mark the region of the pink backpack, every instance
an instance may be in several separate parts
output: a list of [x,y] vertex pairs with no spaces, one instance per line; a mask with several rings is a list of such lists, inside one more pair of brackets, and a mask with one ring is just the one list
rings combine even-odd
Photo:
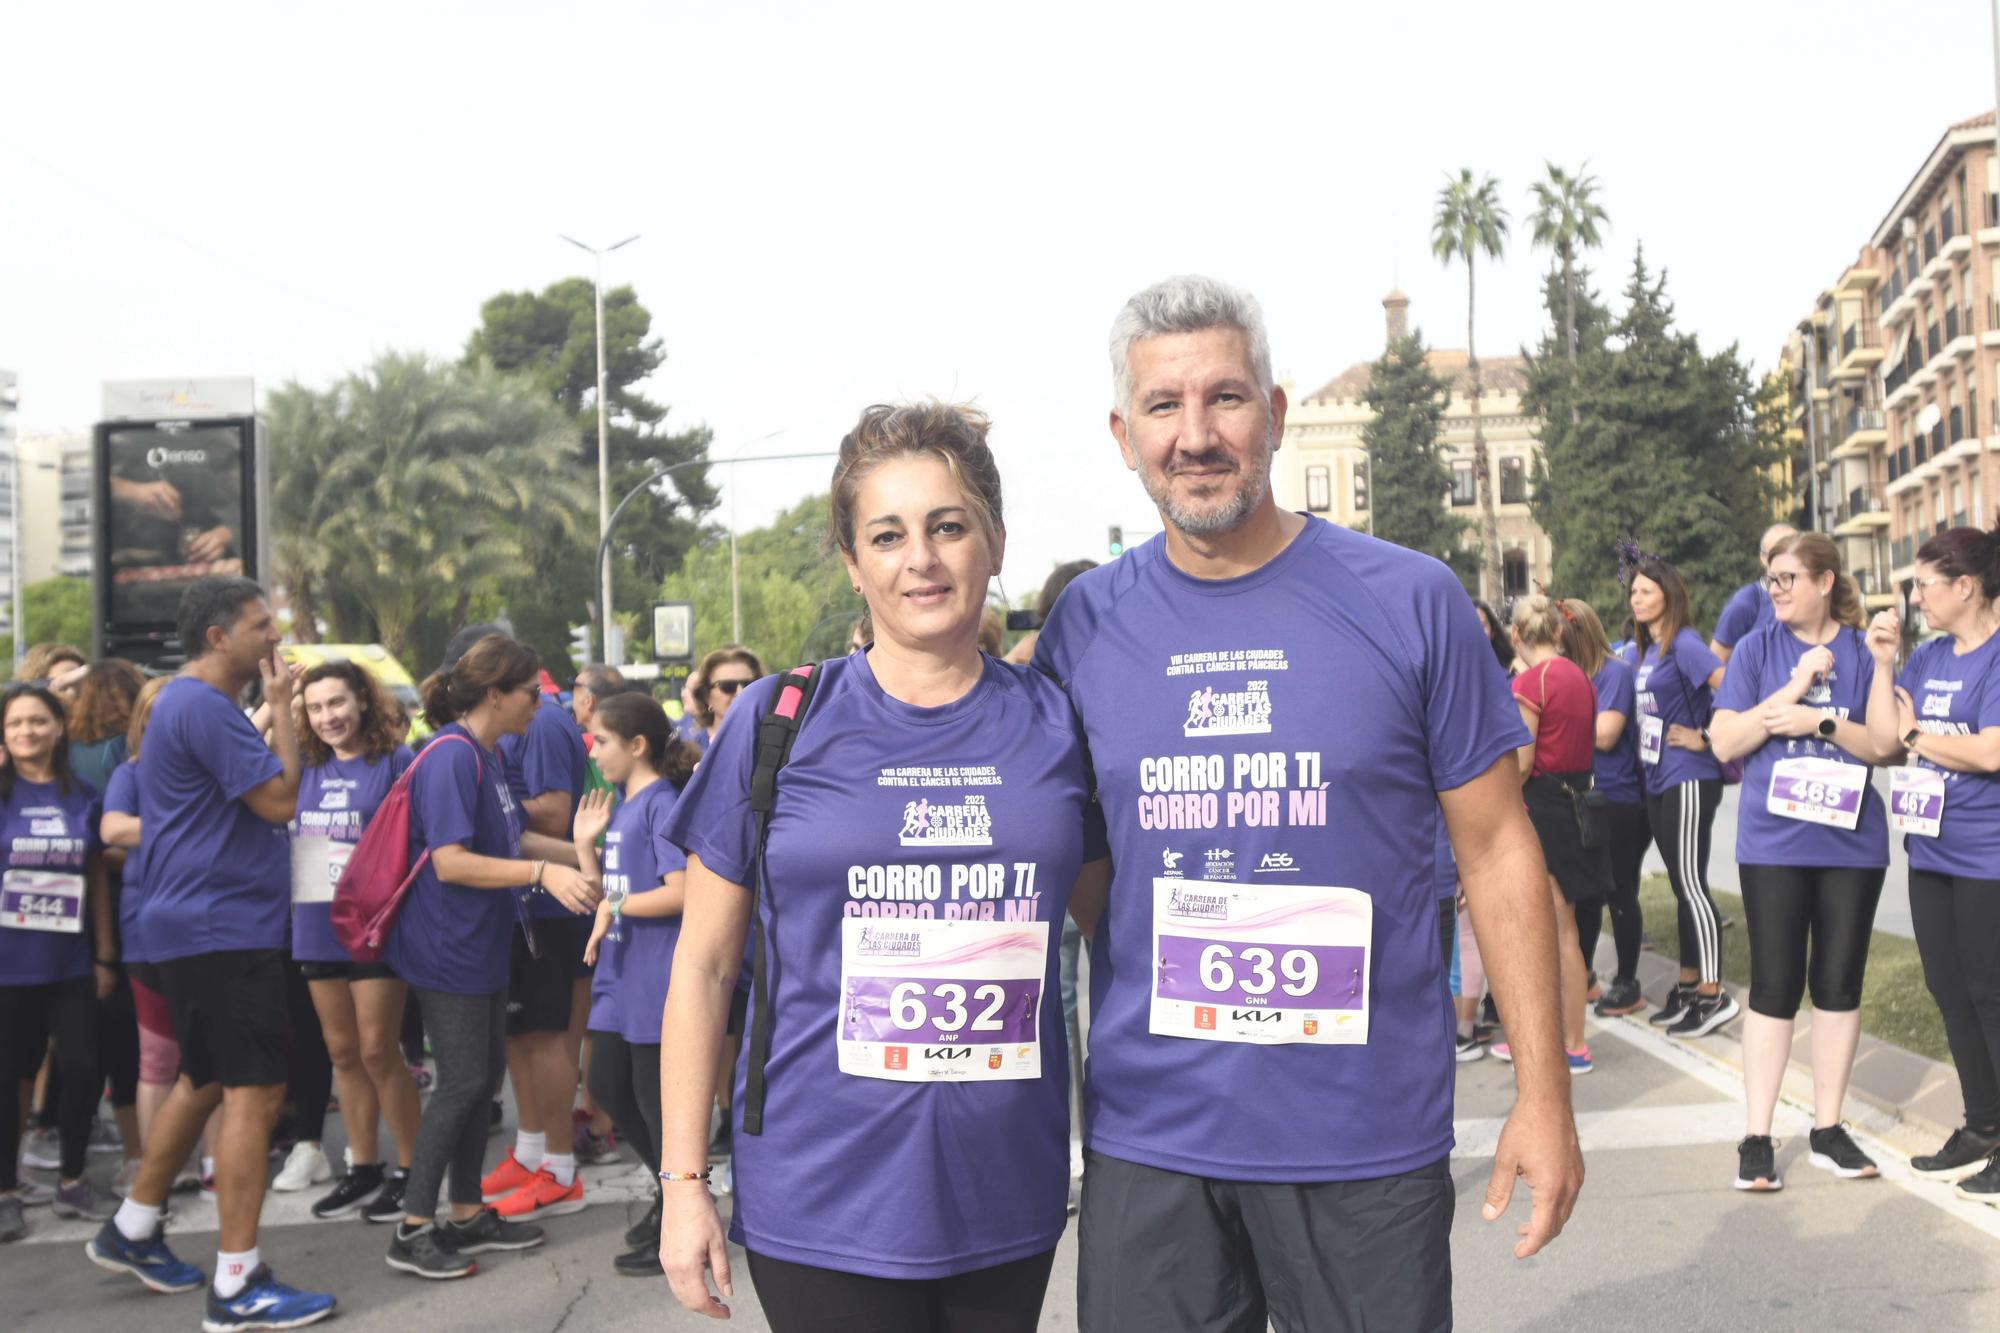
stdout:
[[410,823],[409,785],[418,765],[445,741],[464,743],[474,749],[477,780],[483,781],[483,765],[476,746],[465,736],[453,733],[437,737],[395,782],[363,832],[338,880],[330,911],[332,929],[336,939],[357,963],[378,962],[397,913],[414,879],[431,857],[427,847],[412,866],[409,853]]

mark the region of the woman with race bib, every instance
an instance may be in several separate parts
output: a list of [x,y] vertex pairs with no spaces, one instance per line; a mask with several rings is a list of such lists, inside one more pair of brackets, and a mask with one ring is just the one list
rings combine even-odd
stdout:
[[104,1085],[98,1059],[98,1001],[113,991],[119,968],[112,911],[98,833],[98,793],[70,772],[62,701],[41,685],[12,685],[0,697],[0,725],[7,761],[0,769],[0,853],[6,857],[0,879],[0,1240],[15,1240],[25,1233],[17,1157],[22,1128],[19,1089],[35,1073],[52,1038],[62,1078],[59,1108],[60,1168],[51,1208],[57,1216],[103,1221],[117,1206],[83,1177],[89,1134]]
[[[1895,713],[1870,714],[1870,736],[1887,751],[1907,753],[1907,766],[1891,771],[1891,825],[1908,835],[1910,913],[1928,987],[1939,1008],[1961,1087],[1966,1120],[1937,1153],[1911,1159],[1917,1175],[1956,1182],[1960,1198],[2000,1205],[2000,1028],[2000,775],[2000,606],[2000,534],[1963,526],[1936,535],[1917,549],[1911,602],[1937,636],[1916,646],[1897,681]],[[1876,616],[1867,636],[1879,670],[1891,670],[1902,627],[1893,610]]]
[[[302,767],[297,813],[291,825],[293,888],[292,957],[305,977],[332,1065],[348,1141],[347,1170],[311,1211],[319,1218],[338,1218],[360,1213],[373,1222],[392,1222],[402,1217],[402,1198],[421,1113],[419,1095],[398,1046],[407,986],[385,963],[355,963],[333,934],[330,918],[333,889],[355,844],[393,784],[412,761],[411,751],[395,739],[388,693],[370,672],[353,662],[340,661],[314,665],[302,675],[298,691],[306,725],[299,729]],[[386,1113],[398,1160],[393,1174],[384,1167],[379,1149],[378,1119]]]
[[817,666],[812,697],[776,786],[765,854],[751,797],[761,730],[798,704],[797,673],[765,679],[745,690],[674,811],[667,832],[689,855],[685,909],[665,1010],[662,1264],[682,1305],[720,1318],[734,1287],[704,1156],[717,1046],[751,932],[757,976],[736,1099],[734,1239],[744,1245],[764,1313],[777,1333],[834,1327],[892,1331],[1035,1329],[1066,1212],[1068,1169],[1067,1061],[1056,948],[1066,907],[1088,934],[1102,900],[1109,867],[1074,714],[1060,688],[1036,671],[981,655],[979,620],[1004,547],[1000,480],[978,411],[932,403],[869,408],[842,444],[832,483],[830,534],[873,618],[873,647]]
[[1678,982],[1648,1022],[1683,1037],[1703,1037],[1736,1016],[1738,1004],[1720,985],[1720,923],[1705,879],[1713,822],[1722,794],[1721,770],[1712,752],[1707,725],[1715,687],[1723,680],[1724,666],[1691,627],[1690,605],[1684,582],[1671,564],[1651,556],[1626,552],[1632,643],[1625,652],[1636,673],[1640,759],[1647,797],[1647,819],[1676,896],[1681,969]]
[[1872,739],[1868,720],[1895,712],[1890,668],[1878,669],[1861,632],[1864,614],[1858,589],[1843,573],[1836,543],[1821,533],[1786,536],[1774,543],[1764,580],[1776,619],[1736,642],[1710,727],[1717,757],[1745,761],[1736,848],[1751,955],[1750,1012],[1743,1029],[1747,1124],[1734,1187],[1759,1193],[1783,1188],[1770,1135],[1774,1110],[1791,1052],[1794,1020],[1804,994],[1812,996],[1811,1040],[1816,1116],[1810,1135],[1810,1163],[1843,1179],[1873,1178],[1879,1170],[1842,1124],[1842,1108],[1860,1033],[1859,1008],[1872,924],[1889,860],[1885,813],[1870,783],[1871,765],[1890,760],[1895,748]]

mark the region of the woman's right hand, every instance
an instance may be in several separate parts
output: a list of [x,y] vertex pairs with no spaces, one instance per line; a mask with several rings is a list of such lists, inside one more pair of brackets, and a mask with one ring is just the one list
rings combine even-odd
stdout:
[[581,915],[594,911],[601,896],[595,884],[575,868],[548,863],[544,868],[540,887],[575,915]]
[[1866,643],[1878,666],[1884,668],[1892,668],[1900,645],[1901,622],[1899,614],[1894,609],[1881,611],[1872,620],[1866,635]]
[[[687,1309],[718,1319],[729,1319],[730,1311],[717,1297],[734,1298],[725,1236],[713,1198],[703,1182],[676,1182],[665,1185],[659,1258],[676,1299]],[[709,1279],[713,1277],[714,1293],[710,1290]]]

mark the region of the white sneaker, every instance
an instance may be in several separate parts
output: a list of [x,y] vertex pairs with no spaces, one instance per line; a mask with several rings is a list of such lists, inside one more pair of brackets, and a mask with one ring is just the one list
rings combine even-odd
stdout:
[[330,1181],[333,1177],[332,1167],[319,1144],[302,1141],[292,1147],[284,1165],[270,1187],[277,1192],[299,1192]]
[[61,1167],[59,1135],[53,1130],[37,1128],[31,1131],[24,1139],[19,1160],[22,1166],[44,1170],[57,1170]]
[[92,1120],[87,1148],[88,1153],[104,1155],[124,1152],[124,1147],[122,1137],[114,1124],[100,1117]]

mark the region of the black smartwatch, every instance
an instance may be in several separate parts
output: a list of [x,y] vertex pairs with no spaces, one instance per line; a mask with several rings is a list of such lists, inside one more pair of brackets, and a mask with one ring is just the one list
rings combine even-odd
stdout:
[[1830,738],[1834,735],[1837,723],[1835,718],[1831,713],[1822,714],[1817,728],[1819,737]]
[[1902,739],[1902,743],[1906,749],[1912,746],[1922,733],[1921,728],[1913,727],[1910,731],[1906,733]]

